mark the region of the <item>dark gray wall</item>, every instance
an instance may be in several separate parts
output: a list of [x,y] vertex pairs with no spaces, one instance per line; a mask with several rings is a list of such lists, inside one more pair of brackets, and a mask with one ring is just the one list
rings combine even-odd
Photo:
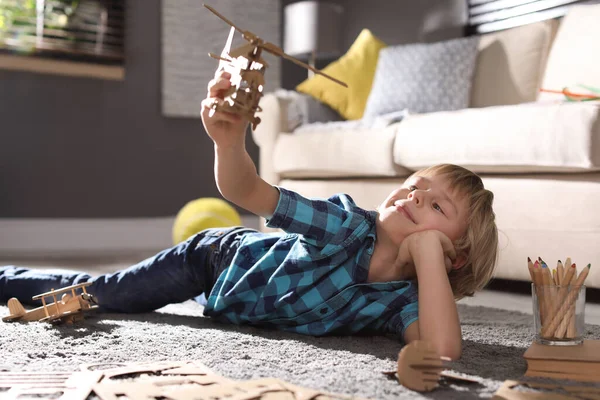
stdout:
[[[202,126],[200,119],[182,119],[166,118],[161,115],[161,53],[160,0],[127,0],[126,61],[126,79],[120,82],[15,72],[0,70],[0,218],[17,218],[34,217],[64,218],[149,217],[174,215],[185,202],[198,197],[219,196],[213,177],[213,147]],[[257,158],[257,147],[250,146],[252,155]],[[203,85],[197,90],[205,92],[207,87]]]
[[[182,119],[166,118],[161,115],[160,87],[160,0],[127,0],[126,65],[126,80],[118,82],[25,73],[0,70],[0,218],[105,218],[170,216],[175,214],[185,202],[198,197],[219,196],[213,177],[213,144],[205,134],[200,119]],[[425,41],[460,36],[466,15],[466,0],[338,0],[346,9],[346,46],[350,45],[362,28],[367,27],[389,44]],[[307,74],[286,61],[283,73],[283,87],[292,87]],[[258,153],[256,146],[250,141],[248,150],[256,161]],[[197,90],[205,91],[205,85]]]
[[432,42],[462,36],[467,19],[467,0],[336,0],[334,1],[345,6],[346,30],[346,47],[350,46],[355,38],[363,28],[368,28],[378,37],[389,45],[418,42]]
[[[467,0],[318,0],[337,3],[344,7],[344,52],[348,49],[363,28],[368,28],[379,38],[389,45],[422,42],[432,42],[464,36],[468,13]],[[284,63],[282,72],[283,88],[292,89],[307,76],[305,71],[291,63]],[[331,60],[321,60],[318,64],[319,69],[325,67]],[[298,0],[283,0],[283,6],[296,2]]]

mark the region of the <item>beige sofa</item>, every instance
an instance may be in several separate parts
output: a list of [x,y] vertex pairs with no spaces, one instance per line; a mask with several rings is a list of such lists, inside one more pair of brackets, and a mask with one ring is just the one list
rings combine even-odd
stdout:
[[600,37],[600,30],[592,20],[600,21],[600,6],[574,7],[561,21],[550,20],[482,36],[473,80],[470,109],[408,116],[403,120],[378,129],[334,128],[322,123],[305,130],[293,126],[290,118],[294,97],[269,93],[261,99],[262,122],[253,134],[260,149],[260,174],[268,182],[290,188],[309,196],[326,197],[337,192],[349,193],[360,206],[373,208],[413,170],[439,163],[454,163],[468,167],[481,175],[487,187],[495,193],[495,208],[500,234],[500,252],[496,277],[529,281],[526,258],[540,256],[552,264],[569,256],[582,268],[590,262],[593,267],[587,281],[588,286],[600,288],[600,105],[596,102],[566,103],[560,95],[539,94],[539,87],[559,89],[571,84],[584,83],[600,88],[600,49],[595,38]]

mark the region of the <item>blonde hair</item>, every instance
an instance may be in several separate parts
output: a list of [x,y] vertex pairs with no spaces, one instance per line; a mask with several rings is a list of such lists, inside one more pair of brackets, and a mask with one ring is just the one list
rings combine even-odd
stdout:
[[498,232],[495,220],[495,215],[492,206],[494,196],[492,192],[484,188],[483,182],[479,176],[466,168],[451,164],[441,164],[417,171],[412,176],[443,176],[448,179],[452,188],[461,196],[466,196],[469,200],[469,213],[467,223],[467,232],[462,238],[454,242],[455,248],[459,255],[462,251],[466,256],[466,262],[463,267],[450,270],[449,278],[455,299],[458,300],[466,296],[471,296],[477,291],[483,289],[492,278],[498,255]]

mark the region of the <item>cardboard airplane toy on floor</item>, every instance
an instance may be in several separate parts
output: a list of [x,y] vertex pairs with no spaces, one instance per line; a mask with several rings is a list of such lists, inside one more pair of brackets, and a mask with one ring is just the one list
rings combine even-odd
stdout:
[[[83,283],[54,290],[32,297],[32,300],[42,300],[42,306],[27,311],[16,298],[10,298],[7,304],[9,309],[10,315],[2,318],[3,322],[14,322],[18,321],[23,322],[36,321],[54,323],[72,323],[75,321],[83,319],[83,312],[97,309],[96,301],[92,295],[87,293],[85,287],[92,283]],[[51,304],[45,303],[48,296],[54,300]],[[78,289],[82,289],[80,293],[76,293]],[[57,297],[62,294],[60,301]]]

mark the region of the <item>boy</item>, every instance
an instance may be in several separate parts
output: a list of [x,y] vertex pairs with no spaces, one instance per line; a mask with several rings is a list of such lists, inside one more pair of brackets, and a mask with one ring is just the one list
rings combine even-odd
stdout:
[[336,195],[327,200],[308,199],[288,190],[271,186],[257,175],[256,168],[245,149],[246,122],[236,115],[210,110],[214,102],[223,102],[223,94],[230,86],[230,74],[222,71],[209,85],[209,94],[203,102],[202,120],[215,148],[215,178],[220,191],[226,199],[266,219],[268,226],[280,228],[286,233],[262,233],[243,228],[211,229],[200,232],[182,243],[123,271],[92,278],[89,274],[64,271],[46,272],[13,267],[0,268],[0,302],[14,296],[29,304],[32,296],[51,289],[89,281],[94,282],[87,288],[104,310],[123,312],[144,312],[206,294],[205,314],[237,324],[254,324],[311,335],[346,334],[361,332],[399,333],[407,343],[419,339],[431,341],[440,354],[455,359],[461,356],[461,332],[455,300],[485,286],[491,277],[497,250],[497,231],[492,206],[493,194],[485,189],[479,177],[461,167],[444,165],[417,172],[386,198],[377,211],[368,211],[356,206],[348,195]]

